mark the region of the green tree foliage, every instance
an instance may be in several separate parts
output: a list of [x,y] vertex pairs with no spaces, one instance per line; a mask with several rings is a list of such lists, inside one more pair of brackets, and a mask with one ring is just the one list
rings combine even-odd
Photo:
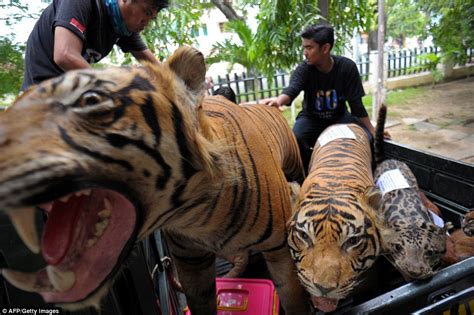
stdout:
[[24,48],[23,46],[13,44],[9,39],[3,38],[0,41],[0,98],[4,97],[8,94],[12,93],[17,94],[22,83],[23,75],[23,59],[22,55]]
[[239,44],[230,39],[226,39],[222,42],[217,42],[213,47],[213,51],[206,61],[211,64],[222,61],[227,61],[232,65],[237,63],[242,65],[246,68],[251,71],[256,68],[260,68],[258,57],[259,57],[258,51],[263,49],[260,42],[255,41],[256,35],[243,20],[234,20],[227,23],[226,22],[225,29],[237,35]]
[[426,38],[428,29],[427,26],[429,23],[429,18],[427,14],[419,9],[418,5],[415,0],[389,0],[387,3],[386,17],[387,15],[387,35],[398,40],[403,46],[406,38],[415,36],[421,39]]
[[336,31],[336,48],[340,48],[344,46],[350,38],[354,36],[354,31],[367,33],[370,29],[377,21],[377,0],[343,0],[339,1],[330,1],[329,12],[329,21],[334,27]]
[[163,60],[172,53],[168,47],[170,43],[175,47],[186,45],[192,45],[196,43],[196,39],[193,35],[202,25],[200,19],[205,9],[213,6],[209,4],[204,4],[199,1],[183,0],[185,1],[177,1],[168,8],[160,12],[158,18],[151,22],[147,28],[142,34],[148,46],[152,51]]
[[302,60],[301,39],[299,35],[304,28],[319,21],[321,17],[317,5],[316,1],[300,0],[295,1],[291,0],[265,0],[260,1],[259,12],[257,16],[258,26],[256,33],[255,40],[261,48],[254,52],[259,55],[254,58],[260,60],[260,66],[257,70],[269,77],[279,70],[289,70],[298,62]]
[[[213,7],[213,4],[190,0],[184,0],[180,1],[171,1],[171,5],[167,8],[159,12],[157,18],[151,22],[145,30],[140,34],[150,49],[160,60],[164,60],[171,55],[172,51],[176,48],[183,45],[192,45],[196,43],[196,38],[192,35],[202,26],[200,19],[205,10]],[[130,54],[123,55],[116,46],[110,56],[113,62],[118,62],[118,56],[123,56],[122,64],[128,64],[132,62]]]
[[[322,18],[319,14],[318,1],[310,0],[247,0],[242,3],[248,5],[258,5],[259,11],[257,16],[258,28],[254,34],[248,34],[252,39],[244,42],[240,31],[244,28],[241,24],[238,28],[231,24],[228,28],[235,32],[242,41],[238,45],[225,41],[214,46],[214,52],[212,60],[227,61],[231,63],[239,63],[250,69],[254,69],[258,72],[270,77],[278,71],[287,71],[293,68],[302,58],[301,40],[300,33],[307,26],[321,22]],[[373,21],[375,14],[375,8],[374,1],[354,1],[345,0],[341,1],[331,1],[329,7],[329,22],[336,28],[336,52],[341,51],[348,38],[352,37],[354,30],[366,31]],[[240,55],[246,53],[246,62],[254,64],[243,64],[237,61],[236,55]]]
[[474,0],[440,0],[436,1],[426,0],[419,0],[418,4],[430,17],[429,31],[433,38],[435,44],[441,48],[443,55],[445,61],[464,63],[466,60],[466,49],[474,47]]
[[11,1],[7,4],[0,4],[0,9],[8,9],[9,13],[5,16],[1,16],[0,19],[6,22],[4,23],[9,26],[17,23],[24,18],[37,18],[40,14],[37,12],[30,12],[27,4],[23,4],[18,1]]

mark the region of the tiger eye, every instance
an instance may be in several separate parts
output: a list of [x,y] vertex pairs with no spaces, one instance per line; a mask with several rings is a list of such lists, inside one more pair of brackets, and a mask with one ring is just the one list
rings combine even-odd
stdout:
[[87,92],[82,95],[82,99],[81,101],[83,106],[88,106],[95,105],[101,102],[102,98],[102,96],[97,93],[93,92]]
[[403,248],[400,244],[396,244],[395,243],[394,248],[397,252],[401,252],[403,249]]
[[304,240],[309,240],[309,236],[306,232],[302,231],[298,231],[299,236]]
[[358,244],[361,240],[362,238],[359,236],[353,236],[355,237],[350,237],[346,242],[346,244],[350,246],[354,246]]

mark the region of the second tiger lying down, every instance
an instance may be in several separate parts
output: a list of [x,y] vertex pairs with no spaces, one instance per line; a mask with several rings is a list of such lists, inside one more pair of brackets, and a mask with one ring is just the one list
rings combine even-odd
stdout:
[[[265,106],[240,107],[221,98],[203,98],[205,67],[203,54],[187,46],[178,50],[167,62],[157,66],[72,71],[27,90],[11,107],[0,115],[0,208],[9,215],[26,243],[34,252],[41,252],[47,264],[46,268],[33,274],[5,268],[1,273],[12,284],[24,290],[37,292],[49,303],[73,304],[78,308],[97,304],[107,291],[134,243],[160,227],[165,231],[173,257],[193,315],[216,314],[214,254],[228,255],[255,250],[263,252],[286,313],[296,315],[310,313],[310,306],[298,281],[286,241],[286,223],[291,214],[290,195],[287,179],[301,180],[303,170],[296,142],[285,120],[278,111]],[[44,209],[48,217],[40,244],[33,225],[33,212],[37,204]]]
[[327,312],[336,309],[338,301],[348,296],[357,285],[362,274],[371,267],[378,256],[380,247],[378,233],[376,229],[374,208],[379,206],[380,196],[379,191],[373,187],[373,181],[371,165],[371,151],[368,136],[362,128],[353,124],[348,125],[335,125],[326,129],[318,139],[311,160],[309,173],[301,188],[289,226],[289,243],[292,256],[296,264],[300,281],[311,295],[314,305],[321,310]]
[[377,124],[375,146],[377,165],[374,175],[375,179],[382,186],[383,196],[379,229],[382,241],[383,253],[386,257],[404,277],[406,280],[427,278],[432,276],[441,259],[446,251],[446,243],[447,239],[446,232],[447,228],[436,226],[432,216],[420,197],[418,185],[415,176],[410,169],[404,162],[392,159],[384,161],[383,146],[383,133],[387,109],[383,105],[380,109]]

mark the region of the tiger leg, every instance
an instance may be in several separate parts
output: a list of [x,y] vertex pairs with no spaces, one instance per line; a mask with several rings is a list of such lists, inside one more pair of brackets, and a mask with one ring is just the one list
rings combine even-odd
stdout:
[[231,262],[233,265],[232,269],[227,272],[223,277],[226,278],[236,278],[243,274],[248,264],[249,253],[245,252],[232,256],[225,256],[224,258]]
[[284,246],[275,250],[262,252],[280,298],[280,300],[286,315],[295,315],[312,314],[312,308],[309,302],[310,299],[307,293],[298,281],[296,268],[290,254],[288,246]]
[[165,233],[168,246],[172,259],[177,271],[179,280],[183,288],[189,309],[193,315],[209,315],[216,314],[217,310],[216,302],[215,269],[215,254],[188,246],[190,240],[184,240],[174,234]]

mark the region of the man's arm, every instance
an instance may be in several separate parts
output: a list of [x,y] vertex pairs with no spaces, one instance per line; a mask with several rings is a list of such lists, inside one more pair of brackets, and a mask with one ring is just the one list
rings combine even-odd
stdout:
[[149,49],[146,49],[142,51],[130,51],[135,58],[141,62],[143,61],[147,61],[156,64],[160,64],[160,63]]
[[279,108],[282,106],[289,104],[291,101],[290,97],[289,96],[285,94],[282,94],[278,96],[279,97],[268,99],[269,100],[265,101],[265,104],[271,106]]
[[271,98],[264,102],[267,105],[279,108],[282,106],[290,104],[294,98],[296,98],[300,92],[304,89],[304,86],[307,81],[308,71],[308,67],[305,63],[301,63],[293,72],[290,79],[289,85],[284,89],[282,94],[275,98]]
[[359,117],[359,118],[362,123],[369,131],[372,135],[375,135],[375,129],[370,120],[368,116],[364,117]]
[[90,68],[90,66],[85,59],[81,55],[83,44],[82,40],[71,31],[61,26],[56,26],[54,33],[54,46],[53,57],[54,61],[59,67],[65,71],[76,69]]

